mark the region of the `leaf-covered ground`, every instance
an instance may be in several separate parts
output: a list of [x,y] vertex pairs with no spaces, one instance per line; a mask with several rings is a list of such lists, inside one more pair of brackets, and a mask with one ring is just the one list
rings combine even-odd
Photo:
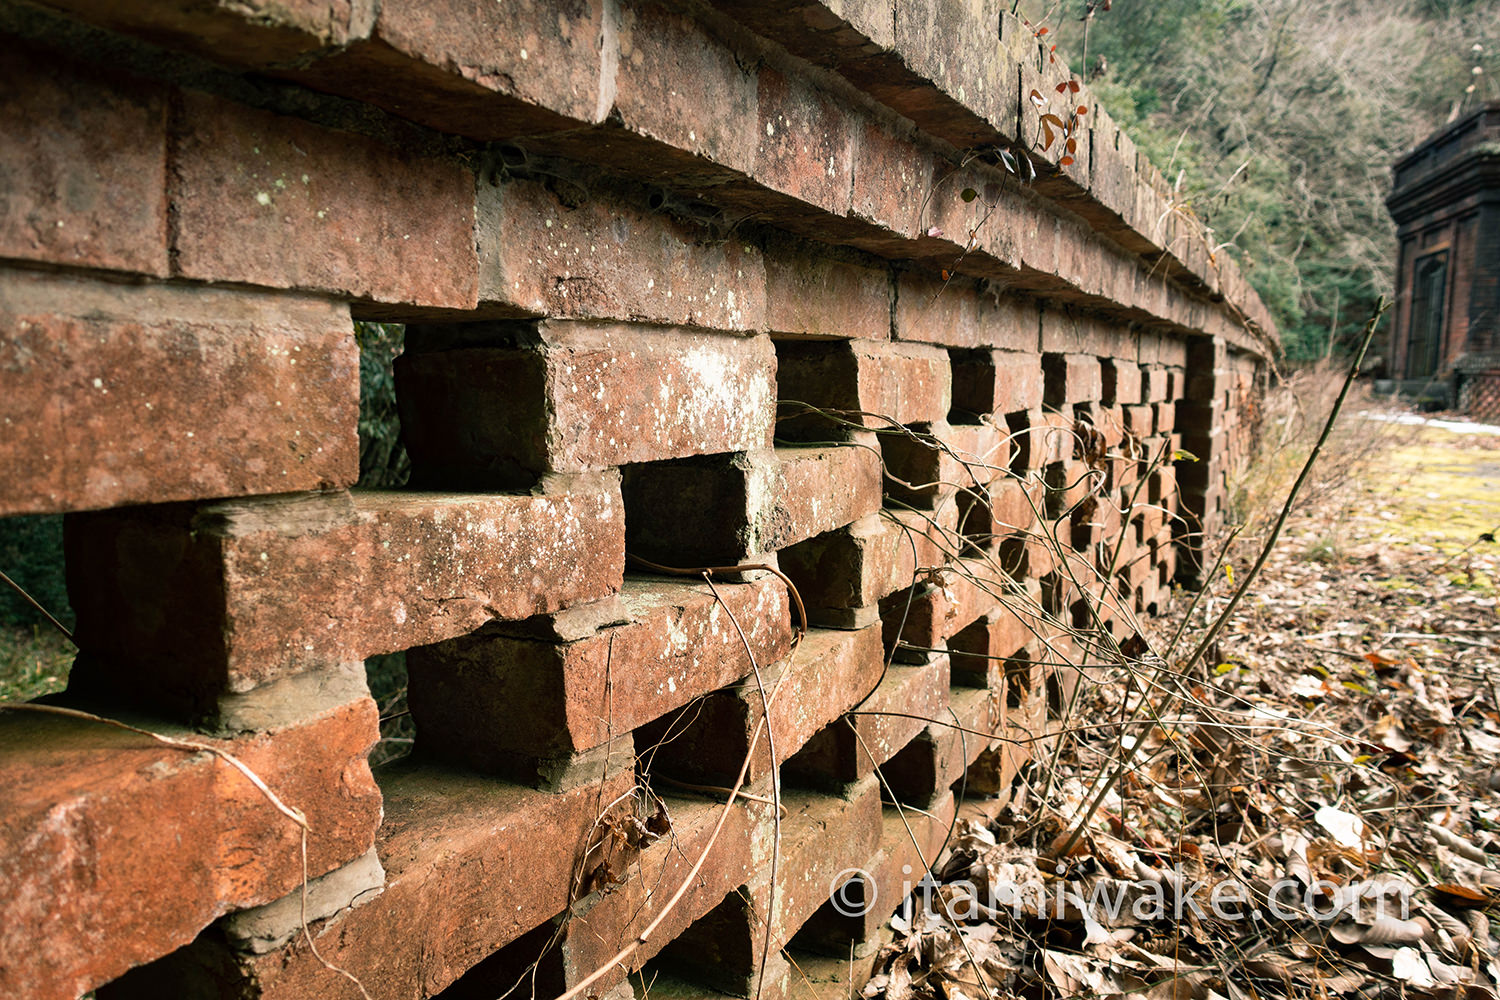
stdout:
[[[1265,533],[1253,525],[1239,536],[1172,647],[1191,595],[1180,594],[1171,615],[1153,626],[1154,657],[1099,675],[1081,691],[1054,758],[1042,760],[995,829],[965,828],[938,867],[939,885],[903,920],[864,995],[886,999],[1138,996],[1161,998],[1496,996],[1500,949],[1489,918],[1500,897],[1500,543],[1500,435],[1414,429],[1369,414],[1344,417],[1326,464],[1235,617],[1200,663],[1183,672],[1185,653],[1253,562]],[[1263,451],[1241,491],[1242,509],[1267,524],[1307,451],[1289,427],[1300,419],[1294,407],[1270,413]],[[1068,830],[1138,740],[1140,746],[1070,849]]]

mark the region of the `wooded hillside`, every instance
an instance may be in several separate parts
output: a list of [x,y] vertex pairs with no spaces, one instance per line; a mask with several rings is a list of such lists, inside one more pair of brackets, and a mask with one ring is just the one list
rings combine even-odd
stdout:
[[1500,46],[1500,12],[1493,0],[1121,0],[1043,5],[1031,0],[1020,9],[1079,76],[1087,76],[1102,102],[1180,191],[1180,207],[1211,226],[1214,243],[1229,244],[1278,321],[1289,358],[1321,356],[1335,332],[1335,349],[1356,337],[1377,296],[1391,292],[1395,232],[1384,205],[1393,160],[1456,113],[1500,92],[1493,78]]

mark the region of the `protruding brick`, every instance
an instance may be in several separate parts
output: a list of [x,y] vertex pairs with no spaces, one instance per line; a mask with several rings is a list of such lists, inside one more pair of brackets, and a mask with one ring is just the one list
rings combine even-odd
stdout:
[[[877,852],[859,865],[861,872],[838,890],[837,898],[819,908],[796,935],[793,946],[835,955],[844,966],[837,984],[847,984],[851,950],[856,958],[866,958],[871,939],[894,912],[902,911],[906,899],[939,856],[953,819],[955,803],[952,793],[947,793],[926,810],[886,806],[882,810],[881,836]],[[806,975],[810,964],[805,958],[799,960],[799,969]],[[809,994],[815,987],[807,986]]]
[[1103,395],[1099,359],[1090,356],[1076,355],[1048,354],[1043,356],[1043,364],[1046,375],[1044,401],[1047,406],[1060,407],[1074,403],[1099,401]]
[[920,665],[891,665],[879,685],[859,707],[857,714],[835,720],[811,738],[799,753],[787,761],[783,768],[788,781],[827,787],[857,780],[871,774],[911,741],[927,725],[927,720],[945,717],[949,690],[949,660],[945,654],[932,654]]
[[323,291],[377,302],[471,310],[477,303],[477,260],[474,241],[474,177],[457,163],[399,151],[363,137],[237,105],[202,94],[186,92],[172,152],[170,185],[175,273],[191,278]]
[[615,83],[614,32],[600,0],[584,0],[560,11],[531,4],[491,5],[468,0],[400,1],[376,5],[350,4],[365,20],[378,13],[373,26],[356,22],[364,38],[345,44],[317,60],[305,60],[280,72],[318,89],[348,95],[441,130],[481,139],[499,139],[553,131],[602,120],[610,109]]
[[[859,859],[869,859],[878,848],[882,829],[880,788],[872,774],[860,782],[842,788],[835,794],[809,793],[787,788],[781,798],[788,815],[783,819],[782,870],[799,874],[785,881],[778,896],[772,934],[772,949],[781,948],[841,883],[840,875]],[[764,919],[764,889],[751,886],[758,914]]]
[[[482,960],[565,908],[577,896],[578,863],[603,808],[629,790],[632,776],[622,772],[560,794],[548,794],[428,766],[406,765],[383,776],[387,815],[377,844],[387,872],[387,886],[379,897],[311,927],[321,957],[370,984],[401,983],[424,995],[436,994]],[[352,1000],[361,996],[353,982],[323,967],[299,935],[286,950],[259,956],[234,956],[235,974],[252,985],[261,1000],[291,1000],[313,996]],[[208,961],[216,950],[212,940],[194,946]],[[583,875],[587,878],[605,856],[596,850]],[[481,901],[506,900],[502,907]]]
[[1111,358],[1102,361],[1102,391],[1101,402],[1113,406],[1138,404],[1141,400],[1142,380],[1139,366],[1131,362]]
[[316,299],[158,285],[111,285],[41,273],[0,270],[0,460],[7,472],[0,490],[0,514],[82,510],[127,504],[347,486],[357,477],[358,356],[346,308]]
[[627,544],[631,553],[670,566],[724,565],[799,542],[857,520],[880,508],[880,468],[878,456],[866,447],[836,446],[828,447],[795,447],[636,466],[625,469],[624,492],[627,509]]
[[949,504],[934,512],[887,510],[860,519],[844,527],[781,550],[778,554],[781,569],[792,578],[815,621],[820,611],[870,608],[885,596],[910,585],[922,569],[943,565],[962,545],[955,533],[957,506]]
[[1040,356],[1035,353],[977,350],[953,352],[953,409],[981,415],[987,414],[998,415],[1040,408],[1042,404],[1043,379]]
[[887,647],[899,644],[896,651],[897,659],[906,659],[913,655],[919,658],[940,645],[947,637],[957,633],[995,605],[1016,586],[1006,576],[1001,563],[981,557],[971,557],[952,562],[946,567],[931,573],[911,591],[893,594],[881,603]]
[[717,583],[718,599],[706,583],[629,577],[619,598],[619,620],[572,642],[556,642],[520,637],[515,626],[493,625],[477,633],[408,652],[409,699],[418,730],[418,748],[459,765],[502,773],[515,780],[533,780],[540,762],[597,747],[701,696],[744,678],[753,671],[744,643],[764,670],[785,655],[791,640],[787,591],[778,578],[765,573],[754,583]]
[[77,639],[95,662],[86,683],[126,695],[143,688],[197,711],[211,711],[215,696],[309,670],[467,633],[492,618],[521,619],[615,592],[623,572],[623,512],[614,479],[606,477],[554,495],[476,496],[364,491],[127,510],[76,517],[68,522],[70,596],[78,615]]
[[942,421],[920,429],[922,437],[899,434],[882,435],[881,451],[886,474],[886,493],[903,504],[930,509],[954,502],[955,492],[960,495],[963,508],[969,495],[982,492],[997,478],[1005,474],[1011,460],[1010,437],[991,424],[970,424],[950,425]]
[[[770,733],[762,732],[746,780],[755,782],[768,773],[773,741],[778,765],[801,750],[810,740],[878,684],[884,664],[884,652],[878,625],[855,631],[810,629],[792,657],[761,669],[765,698],[771,702]],[[752,676],[724,691],[716,692],[639,731],[636,738],[653,772],[695,782],[732,783],[749,751],[749,740],[763,715],[761,686]]]
[[[645,848],[611,881],[469,970],[444,996],[490,1000],[524,980],[529,988],[534,981],[538,995],[559,995],[602,967],[610,970],[589,992],[606,998],[618,995],[606,991],[666,949],[656,968],[664,965],[683,975],[700,966],[675,961],[685,948],[705,946],[715,954],[749,965],[749,954],[759,955],[748,927],[714,941],[705,940],[706,925],[719,922],[711,915],[753,877],[753,846],[768,818],[766,805],[742,799],[733,808],[709,851],[708,841],[718,821],[722,803],[676,797],[664,786],[658,799],[671,823],[671,831]],[[697,859],[707,850],[704,864],[685,893],[645,943],[619,964],[608,966],[623,943],[636,937],[662,913]],[[658,977],[648,972],[654,990]]]
[[113,269],[163,276],[167,271],[165,176],[166,100],[163,90],[150,84],[111,85],[55,55],[24,49],[11,39],[0,54],[0,133],[7,137],[0,149],[0,177],[4,177],[5,197],[0,202],[0,256],[65,265]]
[[188,0],[180,0],[142,5],[121,5],[110,0],[58,0],[50,5],[109,29],[150,39],[154,43],[179,47],[240,66],[261,67],[304,60],[321,51],[347,43],[369,29],[366,5],[356,2],[323,3],[318,0],[253,0],[233,7],[207,6]]
[[917,345],[876,344],[845,341],[780,342],[777,348],[777,388],[782,417],[777,430],[778,436],[824,441],[833,437],[837,430],[831,422],[806,413],[806,407],[795,405],[799,403],[826,410],[842,411],[840,419],[878,430],[897,424],[924,424],[946,419],[951,405],[950,361],[945,350]]
[[770,447],[774,419],[775,359],[770,341],[663,328],[597,324],[544,322],[407,328],[407,351],[395,363],[403,436],[412,457],[414,480],[445,488],[489,488],[529,484],[548,472],[577,472],[623,464]]
[[[0,714],[0,839],[0,875],[8,889],[0,903],[0,944],[7,959],[0,969],[0,986],[9,997],[72,997],[92,988],[187,943],[213,919],[235,908],[271,902],[301,885],[302,871],[300,829],[237,769],[209,753],[166,747],[138,734],[88,721],[15,712]],[[295,726],[229,740],[210,739],[155,722],[150,728],[170,737],[214,745],[234,755],[308,820],[308,872],[316,877],[367,852],[381,818],[381,793],[372,780],[365,756],[377,737],[377,706],[363,693],[352,700],[317,711]],[[163,892],[163,872],[175,873],[170,892]]]

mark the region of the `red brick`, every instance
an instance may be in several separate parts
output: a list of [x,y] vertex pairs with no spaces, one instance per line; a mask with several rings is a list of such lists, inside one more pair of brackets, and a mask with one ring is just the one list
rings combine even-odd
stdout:
[[[951,368],[947,353],[939,348],[901,344],[882,344],[853,341],[780,342],[777,347],[777,383],[779,400],[806,404],[822,409],[844,411],[842,419],[875,429],[889,428],[892,422],[904,425],[946,420],[951,404]],[[804,415],[804,407],[782,405],[777,436],[827,441],[834,430],[826,420]]]
[[[752,673],[745,641],[762,669],[769,669],[791,646],[787,590],[778,579],[765,573],[756,583],[716,583],[722,604],[706,583],[630,577],[621,592],[619,621],[604,625],[573,641],[559,642],[520,637],[499,626],[408,653],[411,710],[418,727],[418,749],[459,765],[505,774],[513,780],[532,780],[542,762],[594,748]],[[510,718],[504,726],[494,725],[499,717]]]
[[[881,436],[881,449],[887,477],[887,494],[902,502],[916,507],[931,508],[954,502],[955,491],[981,491],[1007,470],[1010,462],[1010,446],[1007,435],[988,424],[949,425],[944,422],[931,424],[924,432],[937,440],[893,434]],[[969,494],[963,493],[959,502],[963,503]]]
[[953,408],[977,414],[1003,414],[1039,408],[1042,404],[1043,381],[1040,355],[1031,353],[978,350],[955,353],[953,360]]
[[765,137],[764,122],[755,129],[759,104],[756,73],[745,69],[732,50],[709,36],[690,18],[653,5],[631,5],[621,7],[619,34],[619,67],[614,105],[628,131],[657,141],[682,154],[668,153],[663,168],[674,163],[702,172],[709,163],[748,176],[755,169],[757,144]]
[[890,337],[891,277],[884,267],[865,266],[800,247],[788,241],[773,238],[767,243],[765,260],[767,327],[773,334],[883,340]]
[[1170,402],[1154,403],[1155,417],[1155,431],[1156,435],[1170,434],[1174,432],[1177,404]]
[[1045,354],[1043,358],[1043,365],[1046,375],[1044,401],[1046,405],[1059,407],[1082,402],[1092,402],[1100,400],[1102,393],[1100,365],[1097,358],[1081,355]]
[[[437,993],[482,960],[568,906],[575,897],[575,868],[602,808],[631,787],[628,772],[560,794],[549,794],[433,767],[408,766],[383,778],[387,814],[377,844],[388,877],[382,894],[311,927],[321,956],[378,989],[382,983],[425,997]],[[361,995],[353,983],[320,965],[300,935],[284,951],[238,958],[238,974],[261,1000],[319,997],[353,1000]]]
[[982,286],[970,281],[955,279],[945,284],[937,277],[914,271],[900,273],[897,283],[894,335],[895,339],[963,348],[995,348],[1031,352],[1038,350],[1039,318],[1037,307],[1031,300],[1002,292],[986,292]]
[[[858,865],[863,872],[840,890],[838,910],[831,902],[820,907],[798,933],[793,946],[821,951],[837,956],[842,965],[834,982],[847,984],[851,951],[861,958],[861,952],[921,880],[940,854],[953,817],[956,802],[949,792],[931,807],[922,810],[886,805],[882,810],[882,824],[878,851]],[[798,969],[806,974],[811,963],[801,956]],[[865,911],[859,916],[846,915],[859,909]],[[818,982],[815,974],[808,976],[812,983]],[[817,988],[809,985],[808,996]]]
[[[407,328],[407,351],[395,363],[403,436],[412,458],[415,479],[426,485],[466,489],[528,485],[547,472],[576,472],[624,464],[769,447],[774,422],[774,354],[769,340],[690,332],[680,329],[545,321],[518,332],[506,324]],[[450,338],[454,349],[440,350]]]
[[779,549],[846,525],[881,508],[879,458],[869,448],[850,446],[824,447],[791,447],[630,467],[625,471],[624,494],[628,510],[627,545],[631,553],[670,566],[722,565]]
[[1027,454],[1027,468],[1040,469],[1050,464],[1071,458],[1077,444],[1074,421],[1071,415],[1048,410],[1029,414],[1029,446]]
[[1129,433],[1139,438],[1150,436],[1153,431],[1155,412],[1153,407],[1149,405],[1132,405],[1123,407],[1124,426]]
[[29,51],[10,41],[0,55],[0,131],[7,139],[0,151],[0,175],[5,178],[6,195],[0,202],[0,256],[76,266],[124,270],[164,277],[167,272],[165,177],[166,151],[166,100],[162,89],[146,84],[111,85],[51,54]]
[[934,158],[904,125],[881,120],[866,120],[856,134],[853,158],[853,192],[851,210],[853,217],[868,221],[890,235],[863,237],[858,243],[876,253],[889,248],[894,250],[907,241],[920,238],[923,231],[921,215],[937,171]]
[[603,120],[608,112],[613,89],[612,68],[603,60],[609,33],[602,2],[587,0],[560,8],[531,2],[497,5],[477,0],[394,0],[382,3],[370,39],[349,46],[331,58],[315,63],[304,78],[322,89],[335,82],[340,91],[441,129],[478,138],[494,138]]
[[855,122],[850,110],[833,97],[812,87],[805,78],[792,78],[767,65],[760,66],[757,79],[758,120],[754,164],[750,174],[759,184],[840,218],[847,213],[851,203]]
[[344,0],[329,3],[318,0],[253,0],[232,6],[206,5],[189,0],[144,4],[121,4],[106,0],[55,0],[50,6],[68,11],[71,15],[118,32],[142,36],[157,45],[179,47],[237,66],[264,67],[276,63],[287,64],[348,42],[368,27],[360,12],[363,5]]
[[0,270],[0,462],[8,470],[0,494],[0,514],[77,510],[122,504],[346,486],[357,476],[357,353],[346,309],[317,299],[152,285],[109,285],[40,273]]
[[954,535],[957,513],[955,505],[947,505],[934,512],[887,510],[861,518],[849,525],[779,551],[779,567],[792,578],[815,621],[819,611],[869,608],[887,595],[910,585],[922,568],[942,565],[963,543]]
[[[91,722],[16,712],[0,717],[0,836],[5,844],[0,869],[7,891],[0,905],[0,943],[8,959],[0,970],[0,986],[8,996],[71,998],[190,941],[213,919],[229,911],[276,900],[301,884],[300,832],[244,775],[216,756],[164,747],[140,735]],[[151,728],[168,736],[211,744],[232,753],[309,820],[308,871],[316,877],[367,852],[381,819],[381,794],[371,778],[365,755],[378,737],[376,705],[364,695],[317,712],[295,726],[229,740],[213,739],[154,723]],[[171,889],[164,892],[163,875],[170,873]]]
[[73,518],[67,527],[70,570],[80,645],[101,661],[96,683],[119,686],[119,667],[132,667],[127,684],[158,688],[202,711],[223,691],[244,691],[273,679],[467,633],[492,618],[523,618],[610,594],[621,586],[623,513],[614,482],[607,479],[556,495],[485,496],[366,492],[284,497],[165,508],[140,508]]
[[627,320],[736,331],[762,329],[766,322],[766,273],[759,250],[742,240],[709,240],[707,231],[619,196],[609,198],[600,193],[576,206],[566,205],[544,185],[532,180],[480,186],[477,232],[480,257],[479,299],[530,314],[558,318]]
[[[541,927],[531,947],[506,954],[504,962],[486,961],[485,967],[465,977],[466,996],[497,997],[525,977],[530,984],[529,964],[538,960],[536,987],[539,994],[558,995],[612,960],[622,946],[655,920],[705,848],[723,805],[667,796],[663,797],[672,825],[671,833],[647,847],[606,891],[589,896]],[[752,842],[767,822],[766,807],[742,800],[734,807],[691,887],[647,941],[589,991],[602,996],[610,983],[638,970],[665,947],[670,955],[659,965],[673,966],[674,950],[682,945],[716,945],[701,940],[705,927],[694,925],[752,877]],[[759,958],[758,938],[747,925],[717,944],[731,965],[744,969]]]
[[1004,686],[1004,662],[1032,640],[1033,634],[1026,621],[1004,604],[984,614],[948,639],[953,683],[1002,691]]
[[1031,531],[1039,513],[1045,510],[1044,487],[1039,483],[1027,483],[1007,475],[993,482],[985,492],[983,499],[968,510],[961,524],[962,530],[981,544],[1019,532]]
[[[873,775],[833,796],[786,789],[781,799],[788,813],[782,822],[782,852],[780,870],[787,874],[779,887],[773,924],[772,949],[780,949],[828,898],[831,891],[842,882],[838,875],[872,856],[878,848],[883,825],[879,786]],[[757,915],[764,919],[765,897],[764,886],[751,886]]]
[[[950,712],[945,711],[939,721],[930,724],[880,769],[888,787],[886,797],[920,808],[928,808],[951,797],[971,765],[988,749],[994,746],[994,739],[981,734],[997,734],[1005,731],[1005,709],[1001,693],[977,689],[955,688],[950,694]],[[994,788],[965,788],[967,794],[993,794]]]
[[473,174],[455,163],[399,151],[369,139],[190,92],[184,94],[171,157],[170,186],[175,271],[184,277],[321,291],[384,303],[471,309],[477,304]]
[[962,148],[1016,139],[1016,81],[1013,63],[997,56],[996,31],[1003,5],[996,0],[940,0],[899,12],[895,20],[895,48],[913,72],[930,83],[937,93],[913,99],[926,112],[905,112],[927,130]]
[[888,646],[899,640],[918,656],[938,647],[943,640],[961,630],[999,602],[1007,584],[999,566],[985,559],[976,557],[956,560],[947,567],[928,574],[917,587],[910,601],[906,592],[895,593],[881,602],[882,616],[886,626],[885,639]]
[[[774,741],[778,765],[801,750],[813,736],[837,719],[879,682],[885,662],[879,626],[871,626],[855,631],[811,629],[792,655],[772,665],[761,663],[761,676],[771,707],[770,739]],[[716,692],[647,727],[638,734],[638,744],[649,747],[649,765],[653,772],[695,782],[732,783],[749,752],[749,740],[763,715],[761,686],[751,676],[728,689]],[[770,742],[763,731],[746,780],[757,782],[769,772]]]
[[1139,404],[1141,400],[1142,379],[1139,366],[1133,363],[1116,359],[1104,359],[1102,369],[1103,392],[1101,400],[1110,406]]
[[862,779],[892,758],[924,729],[927,720],[946,718],[949,692],[949,662],[946,655],[932,655],[922,665],[890,665],[879,684],[854,714],[834,721],[811,738],[799,753],[788,760],[783,767],[786,780],[829,787]]
[[1170,376],[1168,369],[1157,366],[1150,366],[1143,371],[1144,385],[1144,397],[1142,401],[1146,403],[1166,402],[1171,399],[1168,383]]

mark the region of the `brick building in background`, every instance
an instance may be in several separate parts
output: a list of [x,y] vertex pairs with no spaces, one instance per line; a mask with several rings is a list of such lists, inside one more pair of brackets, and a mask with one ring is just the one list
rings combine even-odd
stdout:
[[1492,101],[1434,133],[1393,166],[1393,189],[1386,202],[1398,226],[1397,307],[1388,357],[1393,389],[1441,398],[1445,404],[1486,419],[1500,419],[1500,102]]

